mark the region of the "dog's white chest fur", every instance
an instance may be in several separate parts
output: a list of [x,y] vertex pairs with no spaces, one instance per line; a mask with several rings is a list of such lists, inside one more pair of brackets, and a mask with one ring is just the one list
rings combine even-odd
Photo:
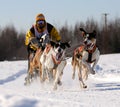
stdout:
[[41,63],[45,65],[44,66],[48,69],[50,69],[54,67],[54,61],[53,63],[52,55],[55,56],[55,53],[53,49],[50,49],[50,50],[47,54],[44,52],[41,57],[40,60]]

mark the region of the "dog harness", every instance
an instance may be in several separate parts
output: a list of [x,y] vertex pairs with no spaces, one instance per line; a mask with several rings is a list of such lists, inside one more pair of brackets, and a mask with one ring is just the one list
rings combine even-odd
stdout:
[[94,62],[96,60],[92,60],[92,55],[95,51],[96,50],[96,46],[95,44],[92,50],[86,50],[88,53],[88,58],[87,62],[90,63]]

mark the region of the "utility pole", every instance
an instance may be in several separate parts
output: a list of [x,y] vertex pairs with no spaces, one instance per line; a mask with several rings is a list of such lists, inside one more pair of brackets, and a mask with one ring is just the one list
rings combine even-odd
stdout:
[[105,32],[107,32],[107,17],[108,13],[103,13],[105,22]]
[[107,23],[107,19],[108,13],[103,13],[104,17],[104,36],[103,40],[105,48],[104,49],[104,53],[108,52],[109,49],[107,48],[109,48],[108,43],[108,34]]

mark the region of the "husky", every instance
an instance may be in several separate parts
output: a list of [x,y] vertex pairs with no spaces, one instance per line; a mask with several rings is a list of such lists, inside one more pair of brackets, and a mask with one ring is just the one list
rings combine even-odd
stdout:
[[62,43],[61,42],[57,43],[52,41],[49,42],[51,43],[48,43],[43,53],[40,58],[40,62],[42,63],[42,81],[43,83],[46,79],[46,77],[49,81],[50,82],[52,81],[54,85],[53,84],[53,89],[55,90],[57,89],[57,85],[61,85],[62,84],[61,80],[63,73],[63,71],[66,65],[67,61],[65,59],[65,51],[67,50],[64,50],[68,47],[70,47],[69,43],[68,42]]

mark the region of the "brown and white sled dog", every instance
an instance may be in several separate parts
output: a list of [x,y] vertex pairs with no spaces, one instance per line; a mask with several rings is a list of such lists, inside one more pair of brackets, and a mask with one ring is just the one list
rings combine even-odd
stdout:
[[75,79],[75,71],[78,70],[78,78],[81,83],[83,88],[86,88],[87,87],[84,82],[84,80],[87,80],[88,76],[88,72],[87,68],[82,62],[82,56],[84,48],[85,47],[81,45],[81,46],[76,48],[74,51],[72,58],[72,62],[71,63],[73,68],[72,79]]
[[83,32],[84,36],[84,44],[85,45],[81,46],[75,50],[73,56],[72,60],[73,72],[72,77],[74,80],[75,76],[75,70],[76,66],[77,66],[79,70],[78,73],[79,79],[82,84],[82,87],[85,88],[87,87],[84,82],[83,79],[84,81],[84,77],[87,79],[89,73],[94,74],[95,74],[95,70],[94,70],[97,63],[99,59],[100,53],[97,47],[96,46],[96,42],[95,37],[96,33],[94,31],[91,33],[86,33],[83,29],[79,29]]
[[40,60],[39,60],[43,52],[42,46],[45,44],[46,36],[48,35],[45,34],[43,35],[42,36],[38,41],[36,38],[36,37],[31,38],[30,42],[32,46],[36,48],[36,52],[35,53],[31,53],[29,57],[29,63],[28,61],[29,65],[28,68],[27,77],[25,79],[25,84],[24,82],[25,85],[30,84],[34,77],[39,76],[41,80],[42,70],[42,66]]
[[24,85],[27,85],[31,83],[33,79],[34,78],[38,76],[42,77],[41,76],[42,72],[41,64],[39,60],[41,56],[42,52],[43,53],[41,48],[38,47],[38,44],[35,45],[37,49],[35,53],[30,53],[28,63],[28,67],[27,76],[25,77],[25,81]]
[[48,43],[40,59],[40,61],[42,64],[42,81],[45,81],[47,77],[47,79],[51,82],[52,81],[54,82],[53,89],[55,90],[57,89],[57,85],[61,85],[61,77],[63,73],[64,68],[67,62],[66,63],[65,56],[65,51],[66,47],[70,47],[71,46],[67,43],[56,43],[52,41],[50,41],[49,45]]

